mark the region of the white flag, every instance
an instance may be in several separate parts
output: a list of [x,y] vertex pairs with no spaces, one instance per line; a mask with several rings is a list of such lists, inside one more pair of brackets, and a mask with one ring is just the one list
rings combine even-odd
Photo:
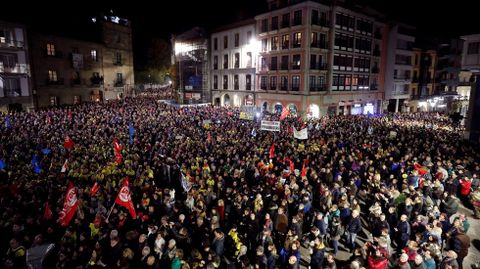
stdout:
[[189,182],[188,181],[185,176],[184,176],[182,172],[181,175],[181,180],[182,186],[185,192],[191,191],[190,190],[192,187],[191,183]]
[[296,130],[296,128],[294,128],[294,137],[298,139],[303,140],[308,139],[308,128],[305,128],[299,131]]
[[68,159],[66,159],[64,164],[63,165],[61,169],[61,173],[67,172],[66,171],[68,168]]

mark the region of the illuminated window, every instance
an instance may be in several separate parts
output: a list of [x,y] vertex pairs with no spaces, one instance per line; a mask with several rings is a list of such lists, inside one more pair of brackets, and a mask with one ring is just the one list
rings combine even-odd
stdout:
[[50,56],[55,56],[55,45],[53,44],[47,44],[47,55]]

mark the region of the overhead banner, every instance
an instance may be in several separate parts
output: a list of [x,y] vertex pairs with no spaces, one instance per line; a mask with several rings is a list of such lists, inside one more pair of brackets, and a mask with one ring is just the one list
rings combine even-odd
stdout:
[[280,121],[270,121],[262,120],[261,123],[261,130],[269,131],[280,132]]
[[240,112],[239,119],[248,120],[253,120],[254,118],[253,114],[252,114],[248,112]]
[[308,132],[307,128],[301,129],[303,130],[297,131],[294,127],[294,137],[298,139],[303,140],[308,139]]

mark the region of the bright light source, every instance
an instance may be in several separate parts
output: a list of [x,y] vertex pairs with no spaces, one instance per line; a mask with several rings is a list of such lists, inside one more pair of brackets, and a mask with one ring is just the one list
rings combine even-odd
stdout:
[[418,105],[421,107],[426,107],[427,106],[427,102],[421,101],[422,102],[418,102]]
[[357,107],[361,107],[361,104],[354,104],[354,107],[359,108]]
[[260,113],[258,112],[256,112],[256,117],[259,118],[260,117]]

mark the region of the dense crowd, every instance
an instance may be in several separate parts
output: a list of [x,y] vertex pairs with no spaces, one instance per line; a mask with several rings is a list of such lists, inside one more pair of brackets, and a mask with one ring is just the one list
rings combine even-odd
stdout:
[[[467,235],[470,216],[458,213],[460,203],[473,208],[480,218],[479,148],[461,139],[461,131],[450,127],[449,117],[436,114],[403,114],[372,116],[331,116],[313,120],[291,116],[282,121],[280,132],[262,131],[258,120],[239,120],[239,110],[214,107],[173,107],[146,96],[101,104],[91,103],[65,108],[53,108],[30,113],[22,112],[0,116],[0,201],[0,252],[3,268],[173,268],[298,268],[302,266],[330,269],[340,267],[339,251],[349,251],[352,258],[342,265],[347,268],[458,269],[469,252],[470,239]],[[72,221],[65,227],[57,222],[64,204],[65,194],[70,183],[76,188],[79,204]],[[137,217],[133,219],[126,208],[114,204],[124,178],[128,178]],[[292,128],[308,128],[308,140],[298,140],[293,137]],[[118,162],[112,143],[119,141],[122,159]],[[278,120],[279,116],[265,113],[263,119]]]

